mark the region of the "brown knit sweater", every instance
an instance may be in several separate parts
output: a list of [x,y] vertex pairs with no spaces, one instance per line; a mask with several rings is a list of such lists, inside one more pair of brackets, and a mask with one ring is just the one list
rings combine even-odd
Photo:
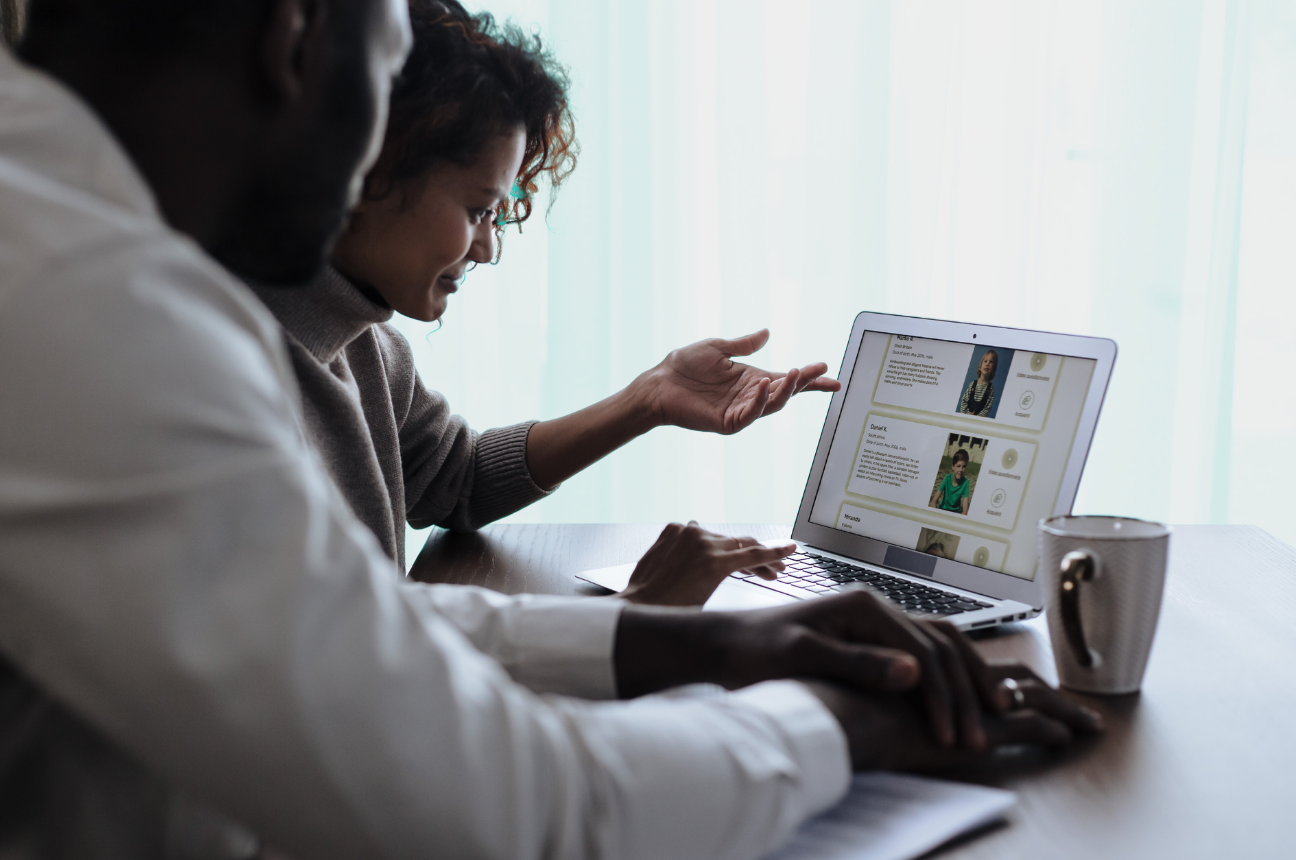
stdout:
[[374,303],[331,267],[316,283],[300,289],[253,285],[253,289],[281,323],[301,390],[305,433],[358,518],[374,532],[385,551],[404,569],[404,521],[418,528],[436,525],[455,530],[473,530],[516,511],[547,494],[532,481],[524,459],[530,422],[478,434],[459,417],[451,414],[445,397],[424,387],[414,367],[410,345],[389,322],[393,312]]

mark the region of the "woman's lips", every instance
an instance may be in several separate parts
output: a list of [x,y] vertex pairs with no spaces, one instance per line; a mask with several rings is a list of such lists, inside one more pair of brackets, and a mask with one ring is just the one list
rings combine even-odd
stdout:
[[444,275],[437,278],[437,282],[439,286],[447,292],[452,293],[457,292],[459,286],[459,282],[449,276]]

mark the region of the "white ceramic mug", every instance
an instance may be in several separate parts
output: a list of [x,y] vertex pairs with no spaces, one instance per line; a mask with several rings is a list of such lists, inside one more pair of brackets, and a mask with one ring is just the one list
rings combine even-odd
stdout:
[[1047,595],[1047,618],[1060,685],[1082,692],[1105,694],[1131,693],[1139,690],[1157,626],[1167,568],[1170,528],[1162,524],[1127,518],[1100,516],[1060,516],[1040,521],[1040,562]]

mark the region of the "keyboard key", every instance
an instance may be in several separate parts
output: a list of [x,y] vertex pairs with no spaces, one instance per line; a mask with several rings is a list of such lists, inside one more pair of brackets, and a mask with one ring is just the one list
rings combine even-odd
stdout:
[[758,580],[751,580],[756,584],[762,587],[790,596],[798,598],[806,599],[817,595],[802,585],[779,580],[772,581]]

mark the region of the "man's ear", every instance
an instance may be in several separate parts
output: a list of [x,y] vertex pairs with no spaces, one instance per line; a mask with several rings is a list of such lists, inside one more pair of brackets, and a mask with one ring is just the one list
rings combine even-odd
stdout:
[[288,101],[301,98],[311,73],[324,61],[328,36],[328,2],[324,0],[274,0],[263,36],[261,58],[262,71],[273,95]]

